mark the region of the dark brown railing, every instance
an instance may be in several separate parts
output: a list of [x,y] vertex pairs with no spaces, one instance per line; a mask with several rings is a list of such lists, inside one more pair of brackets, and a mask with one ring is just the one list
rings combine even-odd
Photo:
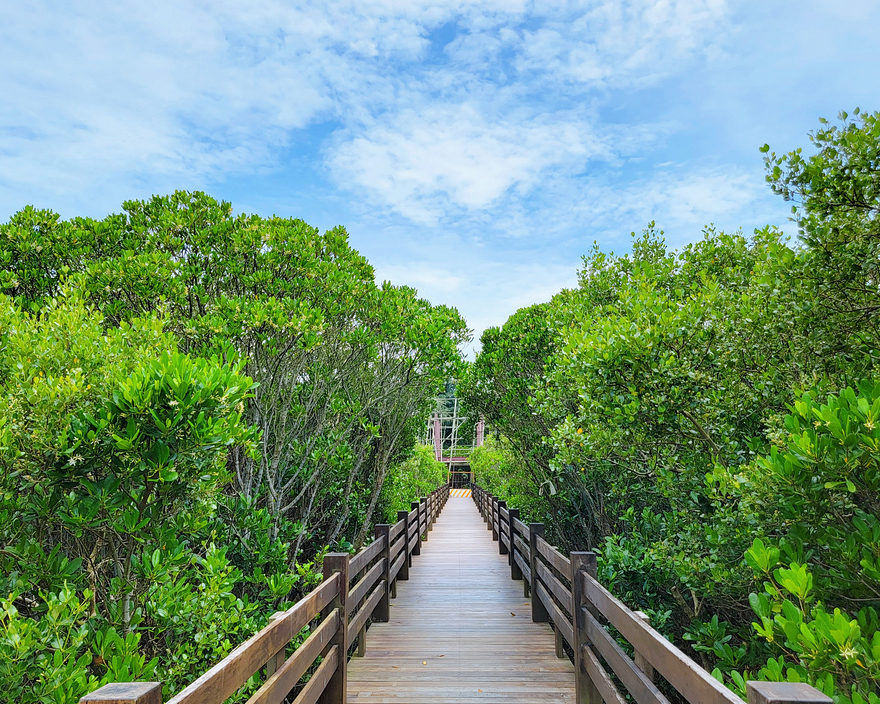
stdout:
[[[221,704],[264,667],[265,682],[246,704],[280,704],[297,688],[303,676],[320,656],[321,662],[293,700],[294,704],[345,704],[347,662],[351,647],[356,645],[354,655],[364,655],[367,641],[367,627],[371,621],[389,621],[389,599],[396,597],[396,581],[408,579],[413,555],[419,555],[422,539],[426,540],[434,522],[448,499],[450,487],[443,485],[411,506],[411,511],[398,511],[398,521],[392,525],[376,525],[374,541],[353,556],[346,553],[330,553],[323,558],[324,579],[320,585],[288,610],[274,614],[269,624],[179,693],[172,697],[167,704]],[[117,683],[107,685],[80,699],[81,704],[162,704],[162,683]],[[311,626],[309,637],[288,656],[289,645],[306,626]]]
[[[499,553],[508,556],[512,579],[523,581],[524,596],[531,599],[532,621],[551,623],[556,636],[557,657],[566,657],[566,642],[574,655],[577,704],[626,704],[628,695],[638,704],[670,704],[654,682],[658,673],[690,704],[742,704],[742,700],[651,627],[645,614],[632,611],[598,582],[596,555],[592,552],[573,552],[566,556],[545,540],[543,523],[523,523],[517,511],[473,483],[472,497],[499,547]],[[831,704],[832,700],[811,686],[799,683],[747,682],[749,704]],[[631,658],[606,628],[606,624],[614,627],[634,650]]]

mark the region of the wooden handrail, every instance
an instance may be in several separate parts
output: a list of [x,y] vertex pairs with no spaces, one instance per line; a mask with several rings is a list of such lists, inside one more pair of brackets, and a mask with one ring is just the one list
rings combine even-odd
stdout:
[[[743,704],[741,699],[650,626],[644,614],[633,612],[599,583],[596,577],[596,555],[591,552],[573,552],[567,557],[544,539],[544,524],[526,524],[520,520],[518,510],[510,508],[476,484],[471,484],[472,498],[496,540],[507,539],[508,561],[511,567],[511,578],[523,580],[525,597],[531,596],[532,620],[538,622],[552,622],[557,638],[557,655],[564,656],[563,641],[567,642],[574,653],[577,704],[594,704],[601,700],[608,704],[626,704],[628,693],[637,704],[670,704],[653,682],[656,671],[691,704]],[[749,704],[831,704],[832,700],[813,687],[800,683],[750,682],[747,686]],[[635,651],[631,658],[604,627],[603,621],[613,626]],[[623,685],[625,692],[619,690],[616,681]]]
[[[269,624],[171,699],[166,704],[221,704],[266,665],[267,679],[247,704],[281,704],[319,657],[323,660],[295,699],[295,704],[345,704],[347,662],[351,646],[357,643],[357,654],[364,655],[367,629],[370,620],[388,620],[387,600],[395,596],[397,579],[407,580],[412,556],[420,553],[421,535],[427,540],[427,534],[448,499],[450,487],[442,485],[413,505],[412,512],[401,511],[395,524],[377,526],[375,540],[353,556],[346,553],[328,553],[324,559],[324,581],[287,611],[277,613]],[[80,704],[162,704],[161,683],[112,683],[81,698]],[[288,644],[306,627],[312,625],[308,638],[287,657]]]

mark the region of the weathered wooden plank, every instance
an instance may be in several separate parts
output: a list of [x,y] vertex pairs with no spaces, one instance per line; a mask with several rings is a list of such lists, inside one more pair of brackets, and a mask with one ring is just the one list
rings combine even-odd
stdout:
[[349,642],[351,642],[372,614],[376,606],[383,597],[385,588],[385,581],[381,580],[357,613],[349,618],[348,631],[348,636]]
[[537,541],[538,552],[544,558],[557,570],[562,574],[567,576],[571,574],[571,568],[569,559],[548,543],[542,538]]
[[334,609],[331,613],[307,639],[281,666],[247,702],[247,704],[281,704],[303,675],[321,653],[339,626],[340,618],[339,609]]
[[587,673],[601,696],[605,704],[627,704],[625,699],[619,692],[607,673],[604,669],[596,656],[588,646],[584,646],[583,651],[583,662]]
[[408,556],[404,553],[402,551],[394,562],[389,572],[389,579],[393,581],[397,576],[398,573],[403,566],[406,562]]
[[519,519],[514,519],[513,524],[515,529],[519,535],[523,536],[525,540],[530,540],[530,534],[529,527]]
[[517,552],[519,552],[528,563],[529,560],[530,546],[525,542],[518,535],[514,535],[514,541]]
[[167,704],[203,704],[207,702],[224,702],[261,667],[269,658],[280,650],[330,603],[338,594],[340,587],[340,578],[335,574],[298,602],[281,617],[268,625],[252,638],[241,644],[226,657],[170,700]]
[[381,577],[385,569],[384,559],[381,559],[365,574],[349,592],[348,603],[348,608],[352,610],[357,607],[365,596],[372,588]]
[[499,539],[508,550],[509,548],[509,543],[507,535],[504,533],[499,534]]
[[[385,548],[382,554],[385,567],[383,574],[383,580],[386,587],[374,612],[374,617],[376,621],[388,622],[390,615],[390,602],[391,594],[388,588],[392,584],[389,572],[391,566],[390,543],[389,533],[390,531],[390,525],[386,524],[378,524],[374,526],[374,534],[377,539],[381,539]],[[349,619],[353,610],[349,609]]]
[[520,513],[519,509],[510,508],[510,517],[511,521],[508,527],[507,535],[508,543],[508,563],[510,567],[510,578],[516,580],[522,580],[522,573],[515,561],[512,553],[515,551],[515,539],[516,535],[512,521],[519,518]]
[[404,546],[406,535],[400,535],[398,539],[392,543],[390,549],[390,553],[392,562],[396,557],[402,550]]
[[498,546],[492,540],[471,499],[450,496],[434,527],[430,541],[422,544],[421,556],[413,560],[409,581],[398,583],[397,598],[391,601],[391,617],[388,623],[373,622],[369,631],[369,646],[364,657],[349,661],[349,704],[528,704],[574,704],[574,668],[568,660],[555,658],[553,633],[548,624],[532,622],[529,600],[522,596],[522,583],[511,579],[506,557],[498,554]]
[[523,578],[530,586],[532,582],[531,573],[528,562],[525,561],[519,552],[514,553],[514,558],[521,571],[523,575]]
[[157,682],[136,682],[132,683],[113,683],[107,684],[95,691],[81,698],[78,704],[161,704],[162,692],[162,684]]
[[390,532],[390,536],[392,540],[398,537],[404,530],[406,524],[404,520],[399,520],[397,523],[393,524]]
[[335,645],[328,651],[321,664],[312,676],[309,681],[294,701],[293,704],[315,704],[320,696],[323,692],[335,671],[339,661],[339,646]]
[[569,645],[573,645],[574,641],[574,634],[572,624],[569,618],[559,607],[553,600],[540,581],[536,580],[534,587],[539,597],[546,608],[556,628],[562,633]]
[[501,519],[502,518],[506,523],[509,519],[509,511],[506,506],[504,507],[500,507],[499,511]]
[[746,681],[748,704],[831,704],[832,700],[817,689],[805,683]]
[[414,533],[409,542],[408,550],[411,554],[416,545],[418,545],[420,540],[420,535]]
[[586,622],[586,629],[589,640],[595,649],[605,660],[638,704],[670,704],[664,696],[636,665],[614,639],[585,608],[584,615]]
[[[349,650],[349,641],[346,627],[340,627],[333,634],[329,643],[328,648],[338,647],[339,656],[337,665],[324,686],[319,700],[324,704],[338,704],[346,699],[347,687],[347,654]],[[327,553],[324,557],[322,568],[322,572],[325,578],[336,573],[340,573],[340,584],[344,586],[349,582],[349,571],[350,555],[346,553]],[[336,597],[322,614],[325,618],[333,609],[339,609],[343,625],[347,622],[349,611],[347,603],[348,595],[347,589],[342,588]]]
[[544,586],[549,589],[559,606],[563,608],[569,616],[572,614],[572,597],[571,593],[553,573],[544,565],[539,561],[537,564],[537,570],[538,576]]
[[583,573],[585,596],[641,655],[646,658],[665,679],[689,701],[704,704],[742,704],[741,700],[721,683],[687,657],[665,638],[644,622],[593,578]]
[[349,565],[349,574],[353,576],[357,574],[367,567],[374,558],[382,552],[384,545],[382,539],[376,539],[371,543],[351,558]]

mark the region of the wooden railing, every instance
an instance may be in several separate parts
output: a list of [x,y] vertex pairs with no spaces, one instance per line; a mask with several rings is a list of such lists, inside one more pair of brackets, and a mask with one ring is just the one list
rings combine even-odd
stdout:
[[[660,674],[689,704],[742,704],[742,700],[651,627],[645,614],[632,611],[598,582],[596,554],[592,552],[572,552],[567,557],[545,540],[543,523],[523,523],[518,511],[472,483],[472,497],[499,547],[499,553],[508,556],[512,579],[523,580],[524,596],[530,597],[533,622],[550,622],[556,635],[557,657],[567,657],[565,643],[570,647],[575,667],[577,704],[626,704],[628,695],[638,704],[670,704],[654,681]],[[831,704],[832,700],[811,686],[799,683],[747,682],[749,704]],[[631,658],[604,626],[609,624],[628,642],[634,653]]]
[[[230,697],[256,673],[265,668],[265,682],[246,704],[281,704],[294,690],[319,657],[321,661],[294,699],[294,704],[345,704],[347,662],[351,648],[355,646],[354,656],[365,654],[369,621],[389,621],[389,599],[396,597],[396,581],[408,579],[413,555],[419,555],[422,539],[427,540],[429,531],[449,496],[449,487],[444,485],[411,505],[411,511],[399,511],[396,523],[375,526],[375,540],[356,554],[330,553],[323,558],[324,579],[320,585],[288,610],[274,614],[268,625],[172,698],[166,704],[220,704]],[[117,683],[106,685],[81,699],[81,704],[162,704],[162,683]],[[289,645],[306,626],[311,626],[308,638],[288,655]]]

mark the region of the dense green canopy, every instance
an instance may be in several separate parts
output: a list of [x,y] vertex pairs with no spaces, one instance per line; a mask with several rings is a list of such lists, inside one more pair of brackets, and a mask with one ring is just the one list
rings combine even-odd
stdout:
[[651,615],[653,624],[692,649],[693,655],[744,695],[743,678],[809,680],[842,702],[878,701],[880,673],[880,339],[880,229],[880,114],[857,113],[811,135],[816,154],[767,155],[767,178],[774,190],[790,200],[802,237],[794,244],[770,227],[748,237],[707,229],[700,242],[670,253],[654,224],[634,239],[631,255],[614,257],[595,249],[585,258],[577,289],[562,292],[547,303],[520,310],[502,327],[485,331],[482,351],[458,388],[472,412],[484,414],[501,438],[474,456],[474,467],[495,494],[547,524],[558,542],[574,550],[589,547],[600,553],[600,576],[614,592]]
[[201,193],[182,193],[125,203],[123,212],[98,221],[25,208],[0,227],[0,591],[0,682],[13,683],[16,702],[74,702],[96,682],[156,677],[166,682],[166,694],[189,682],[259,628],[276,608],[311,588],[319,574],[314,564],[328,547],[347,549],[364,541],[372,526],[440,479],[432,459],[419,457],[407,463],[436,393],[462,366],[459,346],[470,334],[457,311],[419,299],[414,289],[376,284],[371,266],[350,245],[342,227],[323,233],[298,220],[232,214],[231,206]]

